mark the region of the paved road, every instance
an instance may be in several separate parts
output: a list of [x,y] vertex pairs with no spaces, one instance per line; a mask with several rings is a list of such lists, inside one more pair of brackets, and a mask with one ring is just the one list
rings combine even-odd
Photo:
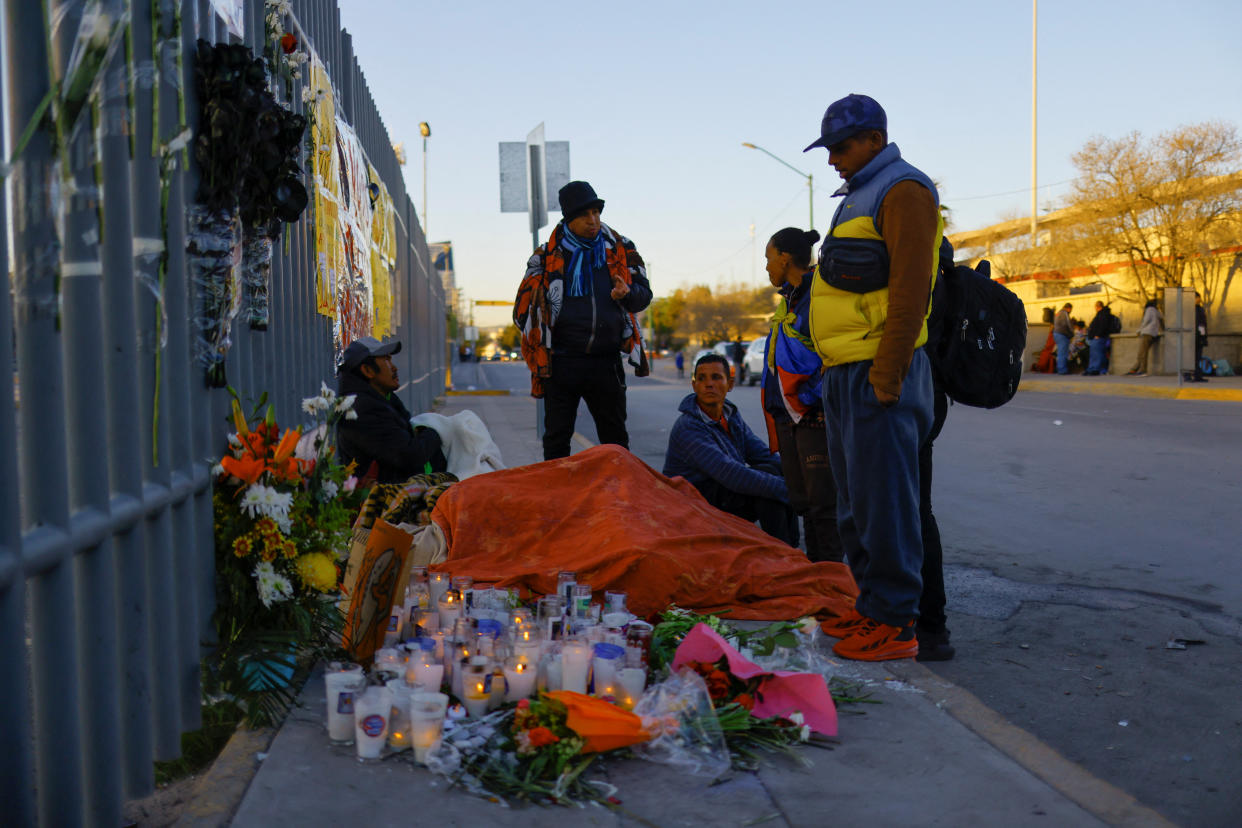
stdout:
[[[1242,502],[1242,404],[1039,393],[1025,393],[995,412],[954,406],[936,446],[934,501],[945,544],[950,621],[959,658],[931,667],[1080,764],[1183,825],[1233,825],[1242,809],[1236,766],[1242,751]],[[671,366],[657,363],[655,377],[629,380],[631,450],[659,469],[670,427],[689,384],[675,380]],[[497,363],[484,368],[490,384],[524,394],[528,389],[523,365]],[[757,388],[739,388],[730,395],[752,427],[762,435]],[[578,432],[593,441],[594,431],[584,406]],[[1168,650],[1170,638],[1204,642]]]

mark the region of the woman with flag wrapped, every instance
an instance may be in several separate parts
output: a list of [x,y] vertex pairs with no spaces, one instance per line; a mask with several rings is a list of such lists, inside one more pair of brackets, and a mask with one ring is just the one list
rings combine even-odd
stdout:
[[842,548],[837,528],[836,489],[828,459],[821,395],[822,363],[809,336],[810,285],[814,276],[812,247],[819,238],[818,231],[787,227],[774,234],[765,248],[766,270],[772,285],[778,289],[782,302],[773,319],[766,347],[762,383],[762,397],[770,444],[779,448],[791,506],[802,517],[808,557],[813,561],[842,561]]

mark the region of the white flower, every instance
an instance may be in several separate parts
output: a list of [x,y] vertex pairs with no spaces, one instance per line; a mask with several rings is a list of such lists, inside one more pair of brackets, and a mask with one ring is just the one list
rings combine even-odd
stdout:
[[292,506],[293,497],[292,493],[282,493],[273,488],[256,483],[247,488],[241,502],[240,507],[250,518],[265,516],[276,522],[282,533],[288,533],[291,528],[289,512]]
[[328,401],[335,401],[337,395],[335,391],[326,385],[326,382],[321,382],[321,397]]
[[300,79],[300,70],[295,66],[290,69],[290,75],[291,79],[295,80]]
[[798,725],[805,725],[805,718],[801,712],[795,712],[790,715],[789,719],[792,723]]
[[808,725],[803,725],[800,730],[799,736],[800,740],[804,742],[809,740],[811,732],[811,727]]
[[337,497],[339,490],[339,486],[331,480],[327,480],[323,482],[320,494],[320,499],[325,502],[330,501]]
[[221,464],[217,464],[212,468],[211,473],[212,477],[218,478],[224,475],[225,471]]
[[335,406],[335,412],[339,414],[346,412],[352,409],[357,395],[349,395],[340,399]]
[[314,99],[315,95],[314,90],[308,86],[302,88],[301,94],[301,98],[304,103],[309,103]]
[[239,439],[235,433],[230,433],[227,438],[229,443],[231,447],[236,448],[241,448],[242,446],[241,440]]
[[313,417],[318,409],[316,403],[316,398],[305,398],[302,402],[302,410]]
[[358,415],[356,411],[351,409],[344,415],[344,419],[349,420],[354,420],[358,419]]
[[260,562],[256,567],[254,573],[259,596],[265,607],[269,607],[274,603],[292,598],[293,590],[292,585],[288,578],[275,572],[271,562]]
[[819,622],[813,617],[808,616],[800,619],[797,623],[800,632],[807,635],[812,635],[819,626]]

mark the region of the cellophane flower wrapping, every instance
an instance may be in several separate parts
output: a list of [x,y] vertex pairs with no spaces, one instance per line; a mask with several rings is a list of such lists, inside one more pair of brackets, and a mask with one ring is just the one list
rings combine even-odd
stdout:
[[688,633],[677,650],[671,668],[676,671],[689,662],[715,662],[724,656],[732,673],[743,681],[761,676],[763,680],[751,712],[757,718],[788,717],[794,713],[801,713],[807,725],[824,736],[835,737],[837,733],[837,714],[827,683],[822,675],[784,671],[768,671],[743,656],[720,635],[705,624],[699,623]]
[[694,671],[687,669],[676,673],[645,691],[633,711],[642,719],[644,728],[651,736],[650,740],[632,746],[633,753],[644,760],[673,766],[692,775],[716,778],[727,772],[731,765],[731,756],[715,714],[708,689],[703,679]]

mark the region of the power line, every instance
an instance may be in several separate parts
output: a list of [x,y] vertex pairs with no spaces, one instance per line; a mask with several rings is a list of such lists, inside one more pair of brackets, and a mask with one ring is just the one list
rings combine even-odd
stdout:
[[[991,198],[1009,195],[1030,193],[1031,188],[1025,187],[1018,189],[1004,192],[982,195],[947,199],[948,202],[956,202],[976,200]],[[1064,184],[1070,183],[1074,180],[1072,179],[1046,184],[1039,185],[1038,189],[1042,190],[1051,187],[1060,186]]]

